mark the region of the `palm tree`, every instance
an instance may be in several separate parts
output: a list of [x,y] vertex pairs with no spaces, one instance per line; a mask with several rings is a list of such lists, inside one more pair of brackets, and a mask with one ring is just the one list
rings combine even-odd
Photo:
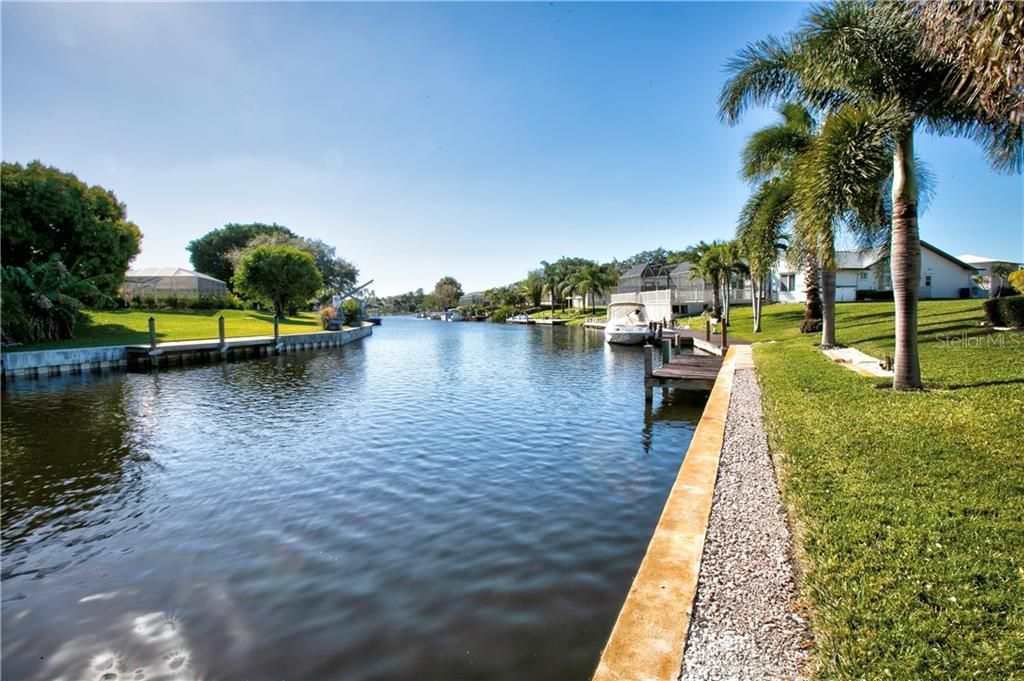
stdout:
[[[745,249],[750,250],[756,234],[762,241],[758,255],[765,256],[769,250],[774,253],[780,237],[790,225],[796,228],[789,254],[803,262],[806,287],[804,322],[800,325],[802,333],[821,331],[821,346],[826,348],[835,346],[835,276],[833,220],[836,215],[829,213],[813,215],[812,219],[796,220],[798,201],[798,174],[820,170],[811,161],[818,133],[813,117],[805,106],[794,101],[780,105],[781,122],[758,131],[751,136],[742,152],[742,176],[750,183],[761,183],[741,212],[739,230],[745,241]],[[842,213],[843,206],[830,206],[831,210]]]
[[737,231],[737,241],[751,273],[753,320],[753,333],[761,333],[762,300],[764,296],[764,283],[776,265],[780,253],[786,249],[785,226],[789,218],[792,189],[784,186],[784,179],[774,178],[765,181],[757,188],[742,210]]
[[519,285],[520,292],[529,300],[533,307],[540,307],[541,302],[545,288],[545,282],[543,270],[537,269],[529,272],[526,278]]
[[[799,29],[781,38],[773,36],[746,46],[728,65],[731,74],[720,95],[720,115],[734,123],[748,106],[795,99],[829,112],[845,108],[863,114],[869,109],[877,116],[873,123],[890,155],[892,168],[891,267],[894,294],[896,336],[894,389],[909,390],[922,388],[917,342],[917,308],[920,273],[920,244],[917,218],[918,191],[914,160],[914,132],[919,126],[936,133],[973,137],[983,145],[994,169],[1018,172],[1024,163],[1024,134],[1019,123],[994,118],[956,90],[960,67],[921,52],[922,28],[919,19],[902,3],[867,3],[854,0],[841,0],[810,9]],[[844,164],[854,172],[838,186],[856,193],[855,187],[873,183],[877,177],[865,178],[856,164]],[[849,158],[858,155],[861,150],[849,147],[843,151]],[[1020,36],[1008,38],[1019,44]]]
[[710,244],[701,242],[687,250],[686,258],[692,265],[689,274],[689,280],[699,279],[711,286],[712,294],[712,316],[718,319],[722,318],[721,286],[726,267],[721,241]]
[[[936,2],[932,0],[912,0],[911,4],[919,17],[923,27],[921,50],[929,57],[957,65],[959,81],[955,83],[957,92],[962,92],[995,120],[1005,116],[1010,125],[1019,125],[1024,119],[1024,55],[1021,40],[1024,35],[1024,3],[993,0],[978,0],[970,2]],[[956,26],[956,30],[949,30],[949,26]]]
[[565,275],[557,263],[549,263],[542,260],[543,272],[544,289],[550,293],[551,299],[550,316],[554,318],[556,304],[565,281]]
[[607,291],[612,285],[612,275],[608,268],[594,264],[588,264],[580,268],[576,273],[573,279],[575,289],[584,292],[584,310],[586,306],[586,294],[590,295],[592,307],[596,312],[596,298]]
[[1016,269],[1007,263],[999,262],[992,265],[990,269],[990,280],[989,284],[990,292],[990,297],[995,297],[1000,294],[1001,289],[1005,286],[1006,278]]

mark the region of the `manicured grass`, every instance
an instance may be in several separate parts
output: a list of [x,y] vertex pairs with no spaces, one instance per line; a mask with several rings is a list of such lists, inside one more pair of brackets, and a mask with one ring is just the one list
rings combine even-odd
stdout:
[[606,307],[597,306],[596,310],[589,307],[584,311],[576,308],[565,310],[555,309],[553,315],[551,310],[543,310],[529,316],[536,319],[547,319],[553,316],[557,319],[564,319],[568,320],[566,326],[582,326],[586,319],[594,317],[603,319],[606,315]]
[[[920,306],[920,354],[926,393],[900,393],[876,388],[874,381],[832,363],[813,347],[818,338],[798,334],[801,307],[776,305],[765,309],[763,334],[750,334],[750,308],[733,310],[732,336],[779,342],[755,345],[755,359],[764,396],[768,434],[773,449],[782,452],[780,471],[784,498],[795,521],[804,576],[802,591],[813,613],[819,679],[933,678],[992,679],[1024,678],[1024,333],[990,332],[983,328],[980,301],[928,301]],[[837,340],[879,357],[893,351],[892,303],[852,303],[837,306]]]
[[[86,347],[148,343],[148,318],[155,317],[158,341],[170,341],[218,338],[218,317],[224,315],[226,336],[242,336],[273,335],[273,313],[248,310],[192,310],[170,311],[120,310],[85,310],[85,320],[77,325],[74,338],[55,342],[27,344],[4,351],[20,351],[76,347]],[[317,332],[322,330],[319,318],[313,313],[302,313],[279,323],[280,334]]]

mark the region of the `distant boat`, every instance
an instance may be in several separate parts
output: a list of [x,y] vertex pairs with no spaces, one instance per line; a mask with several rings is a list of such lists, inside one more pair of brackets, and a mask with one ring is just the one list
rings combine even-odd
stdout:
[[519,314],[508,317],[506,321],[510,323],[529,324],[536,323],[528,314]]
[[457,310],[453,309],[446,312],[444,316],[445,321],[452,322],[458,322],[463,321],[463,317],[461,313]]
[[645,306],[641,303],[611,303],[607,309],[607,320],[604,330],[604,335],[607,342],[611,344],[628,345],[637,345],[642,344],[652,337]]

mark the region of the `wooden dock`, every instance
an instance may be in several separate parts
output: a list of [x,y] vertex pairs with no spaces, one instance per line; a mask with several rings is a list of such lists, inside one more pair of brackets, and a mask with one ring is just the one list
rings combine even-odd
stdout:
[[[688,336],[678,335],[671,339],[663,339],[661,347],[648,346],[644,347],[645,400],[652,401],[654,388],[671,388],[688,391],[703,392],[710,392],[715,383],[722,365],[724,348]],[[676,348],[680,348],[683,352],[675,352]]]

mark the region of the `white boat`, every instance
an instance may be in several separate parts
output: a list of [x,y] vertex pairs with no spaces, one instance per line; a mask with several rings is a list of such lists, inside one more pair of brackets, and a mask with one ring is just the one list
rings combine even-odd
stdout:
[[645,307],[642,303],[611,303],[607,309],[607,321],[604,328],[605,339],[609,344],[632,345],[643,344],[651,337],[651,333]]
[[457,309],[453,309],[446,312],[444,317],[445,321],[452,322],[458,322],[463,321],[463,316]]

